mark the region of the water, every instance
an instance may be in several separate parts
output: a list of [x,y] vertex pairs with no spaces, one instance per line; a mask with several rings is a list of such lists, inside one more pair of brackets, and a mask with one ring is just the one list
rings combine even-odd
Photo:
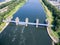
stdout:
[[4,0],[0,0],[0,2],[6,1]]
[[[27,27],[20,25],[16,26],[15,23],[10,23],[6,29],[0,34],[0,45],[51,45],[51,40],[47,32],[46,27],[39,26],[37,29],[35,26],[28,25],[28,27]],[[20,19],[20,21],[25,21],[25,18],[29,18],[29,22],[35,22],[36,18],[38,18],[40,22],[40,23],[44,23],[44,22],[46,18],[46,14],[45,14],[41,4],[40,4],[39,0],[28,0],[28,2],[20,9],[15,13],[12,20],[13,20],[17,17],[21,18]]]

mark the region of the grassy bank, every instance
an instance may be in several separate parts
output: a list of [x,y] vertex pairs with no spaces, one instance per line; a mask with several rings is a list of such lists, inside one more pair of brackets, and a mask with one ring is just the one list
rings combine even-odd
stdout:
[[14,9],[9,13],[4,16],[4,18],[6,18],[10,16],[13,17],[13,16],[18,10],[18,9],[22,7],[25,2],[23,2],[21,3],[14,8],[16,9]]
[[[17,11],[17,10],[23,6],[25,2],[23,1],[22,3],[18,3],[20,4],[18,5],[10,12],[4,16],[5,19],[9,17],[13,17],[13,16]],[[2,28],[7,24],[3,22],[0,26],[0,33],[2,30]]]
[[40,0],[41,3],[43,7],[46,14],[46,18],[51,21],[48,22],[51,24],[52,24],[53,20],[52,12],[46,7],[42,1],[43,0]]
[[[41,1],[43,0],[40,0],[41,3],[43,7],[46,14],[46,17],[49,22],[49,25],[50,23],[52,26],[52,22],[54,21],[53,17],[54,18],[52,15],[52,12],[46,7],[48,6],[44,6],[46,5]],[[53,30],[50,26],[49,30],[51,30],[50,36],[51,35],[53,37],[57,38],[58,39],[59,38],[58,34],[54,31]]]

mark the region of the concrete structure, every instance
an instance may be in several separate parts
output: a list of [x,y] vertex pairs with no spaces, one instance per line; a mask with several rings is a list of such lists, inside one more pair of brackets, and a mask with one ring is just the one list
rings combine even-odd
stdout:
[[60,3],[60,0],[48,0],[50,1],[54,1]]
[[52,27],[53,27],[53,25],[47,24],[43,24],[39,23],[39,19],[36,19],[36,23],[34,23],[28,22],[28,18],[26,18],[25,22],[23,22],[19,21],[19,18],[17,17],[14,22],[14,20],[8,20],[10,19],[4,20],[2,21],[7,23],[10,22],[16,23],[16,25],[27,25],[25,26],[32,25],[36,25],[36,27],[40,26],[44,26],[49,27],[47,26]]
[[25,23],[26,21],[26,26],[28,26],[28,18],[26,18]]
[[12,0],[1,0],[0,3],[3,2],[8,2]]
[[7,2],[12,1],[10,0],[5,0],[1,2],[0,1],[0,5],[1,5]]
[[10,0],[4,0],[7,2],[12,1]]
[[60,9],[60,0],[48,0],[50,3],[59,9]]
[[36,27],[38,27],[39,23],[39,19],[36,19]]
[[16,21],[16,25],[20,24],[19,23],[19,18],[17,16],[15,20]]
[[0,8],[0,13],[6,12],[8,10],[8,6],[6,7],[5,7],[1,9]]
[[[2,13],[8,10],[8,6],[6,7],[5,7],[1,9],[0,8],[0,13]],[[0,2],[0,6],[1,5],[7,2],[12,1],[10,0],[2,0],[4,1]]]
[[49,35],[53,42],[52,41],[52,45],[54,45],[54,43],[58,43],[59,41],[59,39],[57,37],[53,36],[52,35],[53,32],[52,31],[50,28],[50,27],[54,26],[49,24],[50,23],[46,24],[43,24],[39,23],[39,19],[36,19],[36,23],[34,23],[28,22],[28,18],[26,18],[25,22],[23,22],[19,21],[19,20],[18,16],[15,20],[16,21],[10,20],[10,18],[2,21],[7,23],[12,22],[17,24],[15,25],[24,25],[28,26],[28,24],[31,25],[36,25],[37,28],[39,25],[42,26],[47,26],[47,31]]
[[50,27],[47,27],[47,31],[49,35],[53,42],[53,44],[56,43],[60,42],[59,41],[59,37],[58,39],[55,35],[54,37],[54,34]]

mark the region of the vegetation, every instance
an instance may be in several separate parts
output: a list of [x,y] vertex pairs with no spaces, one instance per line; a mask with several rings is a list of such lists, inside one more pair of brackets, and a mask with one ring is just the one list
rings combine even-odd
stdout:
[[[59,36],[58,36],[60,39],[60,10],[59,10],[54,6],[50,4],[47,0],[42,0],[43,2],[46,6],[46,7],[44,7],[45,9],[47,6],[48,11],[49,9],[48,13],[50,10],[50,14],[52,14],[53,18],[51,16],[52,20],[52,23],[50,23],[54,25],[54,28],[52,28],[53,32],[57,33]],[[48,18],[50,16],[49,14]],[[59,44],[58,43],[58,45],[59,45]]]
[[[17,10],[18,8],[19,10],[19,6],[20,7],[24,4],[25,0],[18,0],[20,1],[15,0],[17,1],[13,0],[11,4],[8,5],[8,10],[6,12],[0,13],[0,27],[4,27],[5,23],[2,22],[2,20],[7,18],[8,17],[12,17],[12,16]],[[0,28],[0,32],[1,30],[3,28]]]
[[3,8],[6,6],[8,6],[8,11],[6,11],[2,13],[0,13],[0,24],[1,24],[3,19],[5,19],[4,16],[5,16],[9,13],[11,12],[11,9],[12,11],[15,7],[16,6],[20,3],[22,3],[23,0],[18,0],[20,1],[14,0],[10,2],[2,5],[0,7]]
[[0,9],[1,9],[13,3],[16,3],[14,4],[15,6],[25,0],[12,0],[12,1],[5,3],[1,5],[0,4]]
[[54,29],[57,30],[55,31],[60,30],[60,22],[59,24],[60,20],[60,12],[57,8],[52,5],[46,0],[42,0],[44,3],[52,13],[52,14],[54,18],[53,25],[54,23],[55,27]]
[[[46,5],[41,1],[43,0],[40,0],[40,1],[43,6],[44,10],[46,14],[47,19],[50,20],[49,23],[51,25],[52,25],[53,19],[52,12],[46,7],[48,6],[44,6]],[[48,27],[49,31],[50,34],[53,38],[58,40],[59,38],[58,34],[50,27]]]

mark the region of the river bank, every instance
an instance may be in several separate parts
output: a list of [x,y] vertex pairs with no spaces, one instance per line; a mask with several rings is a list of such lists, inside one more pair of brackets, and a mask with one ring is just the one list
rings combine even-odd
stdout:
[[[26,27],[23,25],[22,27],[21,25],[17,26],[13,23],[11,24],[9,24],[0,35],[0,45],[51,45],[51,43],[52,43],[50,38],[47,32],[46,27],[42,26],[39,26],[37,29],[35,25],[33,26],[34,25],[29,25]],[[16,17],[19,17],[20,21],[25,21],[26,18],[29,18],[29,22],[31,22],[35,23],[37,18],[38,20],[39,18],[39,23],[44,23],[44,22],[46,18],[45,13],[41,4],[39,1],[40,0],[28,0],[26,4],[24,4],[24,6],[15,13],[13,17],[13,19],[14,21]],[[23,33],[22,34],[22,32],[23,32]]]
[[[20,8],[24,5],[25,2],[23,1],[22,3],[18,3],[20,4],[16,6],[15,9],[14,9],[9,13],[4,16],[4,18],[8,19],[6,18],[11,17],[12,17],[11,20],[13,17],[13,16],[18,10]],[[7,23],[3,22],[0,26],[0,33],[7,27],[9,23]]]
[[1,5],[10,1],[12,0],[4,0],[6,1],[1,1],[0,4]]
[[[48,9],[42,1],[43,0],[40,0],[41,4],[42,4],[46,14],[46,17],[50,25],[52,25],[53,19],[55,17],[52,16],[52,12]],[[57,33],[53,31],[51,27],[47,27],[47,31],[51,39],[56,43],[60,42],[59,41],[59,39]]]

